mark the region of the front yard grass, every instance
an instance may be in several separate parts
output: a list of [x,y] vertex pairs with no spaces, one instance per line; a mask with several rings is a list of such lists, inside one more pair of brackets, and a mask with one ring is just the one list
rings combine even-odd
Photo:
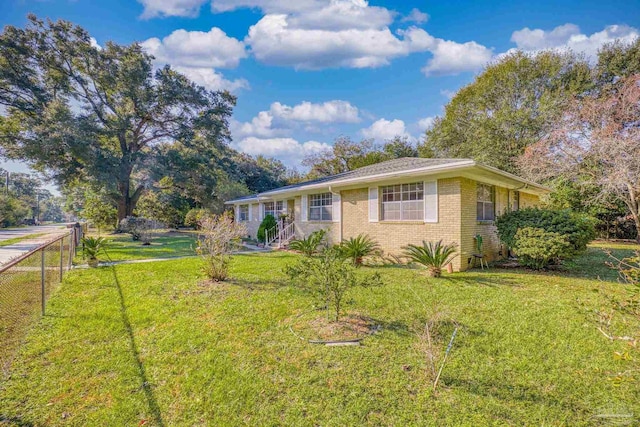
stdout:
[[[133,241],[129,234],[100,234],[107,239],[107,250],[110,261],[121,261],[157,258],[167,258],[191,256],[195,255],[196,239],[196,233],[188,231],[157,231],[152,234],[151,244],[145,246],[139,241]],[[102,261],[107,261],[103,254],[98,258]],[[77,255],[82,256],[80,249]]]
[[[619,284],[602,264],[606,257],[596,248],[590,248],[585,261],[578,260],[562,272],[489,270],[447,275],[442,279],[428,279],[422,270],[391,267],[377,268],[387,283],[383,288],[357,289],[352,295],[354,309],[372,317],[383,331],[366,339],[361,347],[330,347],[307,344],[291,334],[287,326],[294,315],[311,307],[311,298],[288,284],[281,270],[297,256],[287,253],[236,255],[228,283],[212,284],[203,282],[198,258],[72,271],[50,300],[47,314],[29,335],[8,379],[0,387],[0,419],[11,425],[143,425],[188,426],[284,425],[288,426],[403,425],[600,425],[607,416],[632,416],[629,426],[640,421],[640,352],[623,341],[609,341],[597,330],[596,313],[612,311],[611,298],[624,298],[629,287]],[[416,332],[427,318],[423,303],[435,300],[461,326],[436,395],[432,391]],[[640,318],[616,312],[610,328],[616,335],[639,335]],[[445,347],[453,327],[444,322],[439,343]],[[591,277],[581,277],[588,263]]]

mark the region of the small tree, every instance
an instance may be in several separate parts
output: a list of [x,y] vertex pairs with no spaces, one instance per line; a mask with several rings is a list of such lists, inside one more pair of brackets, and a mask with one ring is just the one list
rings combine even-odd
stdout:
[[357,274],[354,265],[345,259],[338,248],[334,247],[326,248],[319,257],[304,257],[297,264],[288,266],[285,271],[291,280],[299,286],[308,291],[316,298],[319,305],[327,308],[330,320],[339,321],[342,312],[344,299],[347,292],[356,287],[367,287],[383,285],[379,273],[365,276]]
[[231,259],[231,252],[240,245],[240,240],[247,232],[245,225],[234,221],[231,213],[226,212],[218,216],[207,216],[201,220],[198,245],[196,249],[197,253],[201,256],[205,263],[203,270],[210,279],[217,282],[228,278],[228,265]]

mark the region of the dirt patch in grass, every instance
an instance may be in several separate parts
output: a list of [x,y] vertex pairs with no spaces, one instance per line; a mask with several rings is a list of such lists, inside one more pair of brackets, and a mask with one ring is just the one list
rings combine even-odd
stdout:
[[339,321],[330,320],[327,315],[327,310],[313,310],[293,317],[290,321],[291,330],[300,337],[310,341],[344,341],[361,339],[375,331],[376,326],[374,321],[369,317],[356,313],[351,313],[341,316]]

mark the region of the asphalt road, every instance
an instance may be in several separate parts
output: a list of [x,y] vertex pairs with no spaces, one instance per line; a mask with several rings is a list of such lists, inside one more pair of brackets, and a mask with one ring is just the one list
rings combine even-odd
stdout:
[[61,227],[65,227],[65,224],[52,224],[54,225],[31,226],[16,228],[0,228],[0,241],[21,237],[33,234],[37,234],[54,232],[58,231]]
[[53,224],[55,225],[37,226],[31,226],[19,228],[4,229],[0,229],[0,241],[21,237],[33,234],[38,234],[45,233],[47,234],[31,239],[27,239],[14,244],[4,246],[0,246],[0,266],[25,253],[36,248],[44,243],[53,239],[56,234],[61,234],[67,232],[66,228],[64,224]]

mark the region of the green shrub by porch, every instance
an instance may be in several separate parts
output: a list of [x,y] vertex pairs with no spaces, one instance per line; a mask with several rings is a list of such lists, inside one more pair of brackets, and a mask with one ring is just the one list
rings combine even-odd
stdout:
[[261,243],[265,243],[266,237],[266,230],[269,230],[275,227],[277,223],[276,219],[271,215],[267,215],[262,221],[258,229],[257,234],[257,240]]

